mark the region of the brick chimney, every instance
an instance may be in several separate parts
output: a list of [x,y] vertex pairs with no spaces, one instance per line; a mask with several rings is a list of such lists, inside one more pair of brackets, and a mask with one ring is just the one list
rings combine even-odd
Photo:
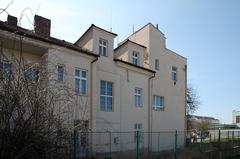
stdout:
[[10,25],[15,26],[17,26],[17,17],[16,17],[9,15],[8,15],[7,19],[7,23]]
[[50,37],[51,24],[51,20],[48,19],[40,16],[39,15],[35,15],[34,18],[34,29],[35,33],[44,37]]

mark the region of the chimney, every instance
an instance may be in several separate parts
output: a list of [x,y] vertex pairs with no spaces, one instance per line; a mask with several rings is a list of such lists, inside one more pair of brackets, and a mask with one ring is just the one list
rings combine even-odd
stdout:
[[51,22],[52,21],[48,19],[37,15],[35,15],[34,18],[34,29],[35,33],[44,37],[50,37]]
[[17,17],[16,17],[9,15],[8,15],[7,19],[7,23],[10,25],[15,26],[17,26]]

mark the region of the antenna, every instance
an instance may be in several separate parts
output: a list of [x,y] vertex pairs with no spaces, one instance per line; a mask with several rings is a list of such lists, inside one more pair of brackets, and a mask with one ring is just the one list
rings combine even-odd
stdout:
[[112,4],[110,7],[110,32],[112,32]]
[[133,23],[133,29],[132,27],[133,30],[133,34],[134,32],[134,25]]

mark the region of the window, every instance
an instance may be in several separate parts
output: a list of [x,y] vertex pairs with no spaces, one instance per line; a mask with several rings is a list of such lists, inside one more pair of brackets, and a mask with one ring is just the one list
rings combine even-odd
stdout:
[[99,39],[99,55],[102,56],[107,56],[107,47],[108,49],[107,44],[108,44],[107,40],[101,39]]
[[100,104],[101,110],[106,111],[112,111],[113,109],[113,84],[112,82],[102,81],[101,79],[100,84]]
[[240,116],[236,116],[236,123],[240,123]]
[[153,108],[164,108],[164,98],[165,97],[161,96],[154,95],[153,98]]
[[63,81],[64,79],[64,65],[58,65],[57,68],[57,80],[59,81]]
[[81,70],[83,69],[76,68],[75,71],[75,89],[76,93],[83,94],[81,95],[86,95],[87,93],[87,71],[85,70]]
[[172,79],[173,81],[177,81],[177,67],[172,67]]
[[132,63],[136,65],[139,65],[139,53],[135,51],[133,51],[132,56]]
[[26,68],[24,75],[26,80],[29,81],[38,81],[39,77],[39,70],[34,66],[26,66],[27,70]]
[[158,70],[159,70],[159,60],[157,59],[155,59],[155,69]]
[[12,72],[12,67],[11,63],[7,62],[0,62],[0,71],[1,75],[5,76],[3,77],[8,77],[9,78]]
[[142,89],[140,88],[135,88],[135,106],[138,107],[142,107]]

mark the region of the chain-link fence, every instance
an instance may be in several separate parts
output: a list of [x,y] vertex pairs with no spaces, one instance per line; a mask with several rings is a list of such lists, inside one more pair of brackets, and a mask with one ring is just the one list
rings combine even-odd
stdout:
[[185,159],[190,156],[202,155],[207,154],[216,153],[226,148],[234,148],[238,149],[238,146],[240,146],[240,130],[227,130],[217,131],[211,130],[209,131],[193,131],[189,132],[185,131],[155,132],[143,132],[139,131],[131,132],[85,132],[75,131],[73,137],[72,155],[74,159],[87,158],[116,158],[135,158],[133,159],[151,158],[178,159],[183,158]]

